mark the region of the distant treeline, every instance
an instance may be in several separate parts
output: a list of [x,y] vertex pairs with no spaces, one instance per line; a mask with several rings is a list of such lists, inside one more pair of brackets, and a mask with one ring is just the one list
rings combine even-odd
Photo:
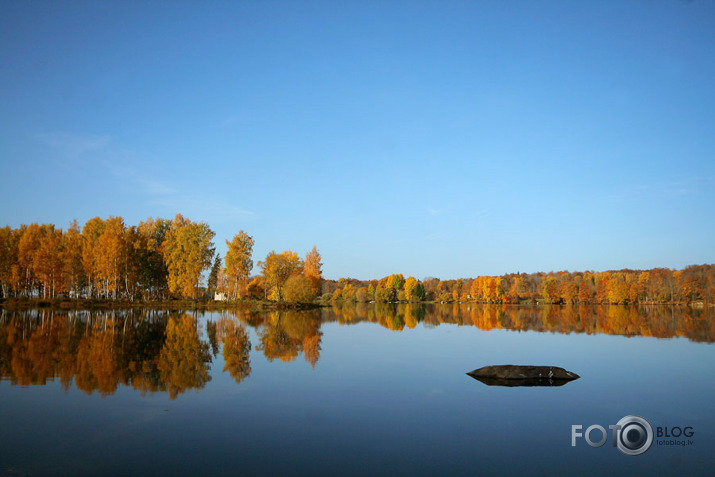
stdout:
[[575,272],[523,273],[450,280],[429,278],[419,281],[412,277],[405,278],[400,274],[390,275],[379,280],[363,281],[342,278],[338,281],[326,281],[323,286],[323,301],[388,302],[397,301],[403,302],[420,301],[496,303],[512,304],[526,303],[575,304],[579,303],[600,304],[700,303],[711,304],[715,293],[715,265],[691,265],[682,270],[659,268],[648,270],[625,270],[598,272]]
[[75,220],[66,231],[51,224],[35,224],[0,228],[0,298],[10,297],[130,300],[162,300],[176,298],[233,300],[260,299],[308,304],[320,296],[321,302],[417,302],[422,301],[500,303],[609,303],[614,304],[695,303],[712,304],[715,292],[715,265],[691,265],[682,270],[668,269],[533,273],[512,274],[451,280],[405,278],[402,274],[393,274],[377,280],[363,281],[347,278],[336,281],[323,279],[321,258],[316,246],[302,259],[293,251],[271,252],[258,265],[261,274],[252,275],[254,239],[241,229],[227,245],[225,260],[215,254],[214,233],[205,222],[196,223],[178,214],[173,220],[149,218],[135,226],[127,226],[121,217],[92,218],[80,228]]

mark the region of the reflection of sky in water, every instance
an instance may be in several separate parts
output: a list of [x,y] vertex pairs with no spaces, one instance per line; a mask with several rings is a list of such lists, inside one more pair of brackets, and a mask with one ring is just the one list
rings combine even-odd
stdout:
[[[255,329],[250,328],[252,375],[239,385],[224,371],[221,353],[213,360],[212,379],[202,391],[187,391],[172,402],[164,392],[143,398],[137,391],[121,385],[115,394],[102,399],[95,393],[89,396],[73,388],[64,393],[57,382],[28,388],[0,383],[0,475],[12,468],[28,474],[64,473],[141,474],[269,474],[279,472],[310,475],[339,473],[397,475],[524,473],[550,475],[561,472],[597,475],[610,472],[644,475],[707,475],[712,468],[715,439],[713,345],[674,339],[483,330],[468,326],[444,325],[395,332],[365,321],[356,325],[322,324],[322,353],[314,370],[300,355],[294,362],[269,361],[255,348],[259,341]],[[590,448],[582,439],[576,448],[571,448],[571,424],[608,426],[629,413],[644,416],[654,426],[694,426],[693,447],[654,446],[642,456],[628,457],[611,447],[611,439],[601,448]],[[556,388],[510,388],[486,386],[464,374],[487,364],[523,364],[556,365],[580,374],[581,379]]]

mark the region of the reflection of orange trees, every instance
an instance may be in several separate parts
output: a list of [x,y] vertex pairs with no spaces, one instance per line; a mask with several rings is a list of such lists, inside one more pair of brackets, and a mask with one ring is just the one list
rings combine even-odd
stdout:
[[310,363],[313,368],[314,368],[320,356],[321,346],[321,333],[317,333],[311,335],[305,336],[303,340],[303,350],[305,361]]
[[404,320],[402,315],[398,314],[398,305],[391,303],[376,302],[372,310],[372,313],[368,312],[371,321],[377,322],[384,327],[394,331],[401,331],[405,325]]
[[362,303],[358,308],[357,303],[347,301],[338,303],[334,301],[332,305],[333,310],[337,315],[342,317],[342,322],[349,322],[358,321],[366,316],[365,313],[366,309]]
[[162,381],[160,372],[157,367],[158,357],[163,347],[168,316],[167,312],[150,311],[141,313],[137,320],[125,319],[122,328],[123,356],[122,360],[124,373],[122,382],[130,382],[133,388],[139,390],[142,394],[165,391],[165,387]]
[[396,315],[385,315],[380,317],[380,323],[387,328],[394,331],[402,331],[405,325],[402,315],[394,314]]
[[339,305],[333,304],[332,312],[337,316],[339,323],[358,322],[362,320],[367,320],[371,322],[377,323],[384,327],[394,331],[402,331],[404,327],[413,328],[425,318],[425,312],[426,308],[424,304],[414,303],[407,303],[401,304],[377,302],[372,304],[358,303],[353,304],[347,303],[343,303]]
[[[43,384],[58,377],[66,390],[73,383],[86,393],[98,392],[103,396],[113,393],[120,384],[130,386],[144,393],[169,392],[172,399],[188,388],[200,389],[208,381],[209,343],[202,341],[194,317],[155,311],[94,313],[34,310],[0,315],[0,376],[18,385]],[[250,345],[245,325],[257,328],[260,340],[258,347],[269,360],[293,361],[302,352],[306,361],[314,367],[320,357],[322,334],[319,328],[322,322],[357,323],[368,320],[389,329],[407,332],[421,322],[427,327],[449,324],[472,326],[485,330],[498,329],[562,333],[608,334],[630,336],[640,335],[661,338],[684,337],[694,341],[715,342],[714,308],[650,306],[641,307],[585,305],[571,306],[525,306],[460,304],[439,305],[379,303],[337,306],[333,309],[265,313],[242,311],[227,314],[216,323],[216,338],[223,343],[227,371],[238,383],[250,374]]]
[[303,352],[306,360],[314,366],[319,357],[321,338],[322,334],[319,330],[320,325],[319,312],[313,310],[301,312],[292,311],[284,312],[271,312],[259,331],[259,338],[261,342],[257,347],[271,361],[278,359],[284,362],[288,362],[297,358],[299,352]]
[[258,350],[262,351],[268,360],[272,361],[277,358],[285,362],[293,361],[297,356],[298,352],[298,342],[291,339],[284,329],[283,323],[281,323],[281,312],[273,312],[263,325],[262,330],[259,334],[261,343],[257,347]]
[[0,372],[3,377],[9,377],[13,383],[22,385],[41,384],[58,377],[66,390],[74,380],[76,387],[89,394],[97,390],[103,397],[113,393],[119,385],[130,385],[143,393],[169,391],[172,398],[185,389],[202,387],[208,379],[208,363],[210,359],[208,344],[201,342],[195,320],[188,316],[170,319],[167,327],[167,312],[121,312],[117,313],[57,312],[43,310],[18,313],[0,323]]
[[[547,331],[561,333],[569,333],[610,334],[628,336],[638,335],[665,338],[680,336],[686,337],[694,341],[712,342],[715,338],[715,325],[712,319],[712,310],[699,310],[686,307],[656,307],[596,306],[587,305],[573,306],[550,306],[530,307],[496,306],[475,306],[467,305],[449,314],[455,322],[460,314],[464,319],[464,323],[473,325],[483,330],[502,329],[529,331]],[[438,313],[430,313],[430,320],[445,316]]]
[[436,305],[375,303],[369,306],[366,312],[358,314],[358,308],[345,305],[333,308],[339,322],[357,322],[365,319],[390,329],[399,331],[416,326],[416,322],[423,321],[428,327],[443,324],[472,325],[484,330],[501,329],[528,331],[546,331],[558,333],[598,333],[630,336],[637,335],[665,338],[683,336],[695,341],[712,342],[715,338],[715,324],[712,319],[712,308],[670,307],[655,306],[650,307],[586,305],[560,306],[521,306],[499,305],[451,304]]
[[417,324],[417,319],[413,313],[412,304],[407,304],[404,308],[404,322],[407,327],[411,329],[415,328]]
[[44,384],[48,378],[54,376],[55,364],[53,353],[54,348],[57,344],[57,333],[47,327],[42,327],[29,332],[29,339],[23,341],[17,332],[8,338],[8,343],[16,342],[16,346],[13,348],[10,361],[13,375],[13,383],[23,385]]
[[396,304],[376,302],[374,309],[374,316],[373,320],[375,321],[384,327],[394,331],[401,331],[404,327],[404,323],[401,318],[397,314],[397,308]]
[[224,318],[218,322],[219,333],[223,347],[223,353],[225,364],[223,371],[228,371],[237,383],[241,382],[251,374],[250,355],[251,345],[248,334],[244,325],[232,319]]
[[487,306],[483,307],[473,307],[470,314],[471,321],[477,328],[488,330],[502,328],[500,321],[498,319],[497,313],[498,307],[494,306]]
[[185,313],[180,319],[170,318],[166,330],[166,340],[159,357],[158,368],[160,370],[162,379],[169,393],[171,399],[175,399],[178,395],[188,389],[202,389],[211,378],[208,371],[211,358],[208,344],[201,341],[196,319]]
[[116,330],[113,321],[109,323],[94,322],[91,332],[84,336],[79,343],[77,354],[76,386],[90,395],[96,388],[102,396],[113,394],[117,387],[120,373],[118,360],[119,356],[115,348]]

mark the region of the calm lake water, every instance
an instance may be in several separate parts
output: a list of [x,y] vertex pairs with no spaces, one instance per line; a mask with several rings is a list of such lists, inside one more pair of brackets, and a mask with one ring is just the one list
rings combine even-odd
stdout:
[[[0,326],[0,475],[442,475],[553,474],[710,475],[715,464],[715,333],[712,309],[601,307],[549,307],[364,305],[302,312],[245,313],[113,312],[1,312]],[[630,457],[612,446],[611,433],[603,447],[590,447],[581,436],[572,447],[572,426],[612,425],[628,414],[647,418],[655,432],[692,430],[692,437],[656,437],[649,451]],[[582,377],[559,387],[490,387],[464,374],[478,367],[497,364],[558,365]],[[590,434],[592,442],[602,439],[597,429]]]

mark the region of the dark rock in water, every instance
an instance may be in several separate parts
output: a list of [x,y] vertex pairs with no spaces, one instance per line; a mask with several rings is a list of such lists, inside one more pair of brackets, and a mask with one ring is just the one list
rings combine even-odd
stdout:
[[541,366],[502,365],[498,366],[488,366],[466,373],[476,379],[488,385],[505,386],[513,387],[520,386],[560,386],[568,382],[579,378],[580,376],[576,374],[559,367],[551,366]]

